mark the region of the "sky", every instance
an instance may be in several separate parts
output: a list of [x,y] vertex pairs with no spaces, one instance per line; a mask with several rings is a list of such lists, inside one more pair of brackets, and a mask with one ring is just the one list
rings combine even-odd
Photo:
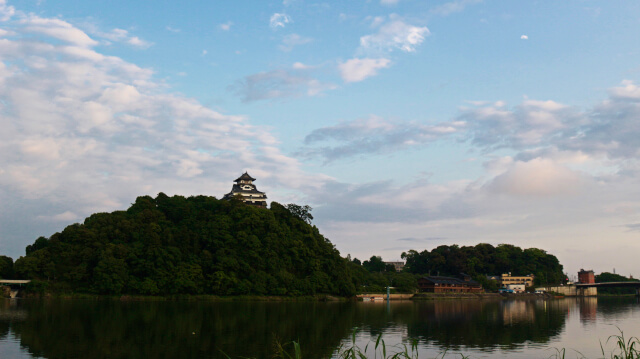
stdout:
[[525,248],[541,248],[557,257],[571,276],[581,268],[640,276],[640,3],[636,1],[384,0],[312,1],[156,1],[0,0],[0,253],[17,259],[38,236],[48,236],[95,213],[124,210],[140,195],[208,195],[220,198],[231,189],[233,180],[247,170],[271,201],[311,205],[314,223],[341,253],[364,260],[376,254],[388,261],[398,260],[404,251],[432,249],[440,245],[512,244]]

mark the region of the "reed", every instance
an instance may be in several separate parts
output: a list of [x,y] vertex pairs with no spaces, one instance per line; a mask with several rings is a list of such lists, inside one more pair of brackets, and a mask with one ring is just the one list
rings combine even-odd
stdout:
[[[640,340],[636,337],[625,338],[623,331],[619,328],[617,328],[620,334],[611,336],[607,339],[606,344],[612,341],[616,344],[615,349],[610,354],[610,359],[640,359]],[[600,345],[602,351],[603,357],[606,357],[604,347],[601,342]]]
[[[410,344],[402,343],[388,347],[381,334],[375,339],[366,344],[363,349],[356,344],[357,327],[353,329],[349,344],[342,344],[330,358],[341,359],[419,359],[418,341],[414,339]],[[611,335],[604,343],[600,342],[602,357],[596,359],[640,359],[640,339],[634,337],[626,338],[622,330],[618,328],[619,334]],[[295,341],[282,344],[279,340],[275,340],[273,358],[284,359],[303,359],[300,343]],[[583,354],[576,350],[572,350],[573,353],[568,353],[566,349],[550,348],[556,352],[546,359],[562,359],[569,358],[575,355],[575,359],[587,359]],[[446,350],[432,359],[441,359],[457,357],[461,359],[471,359],[461,353],[450,353]],[[610,343],[614,344],[613,350],[607,354],[605,349]],[[231,357],[222,352],[227,359],[231,359]]]

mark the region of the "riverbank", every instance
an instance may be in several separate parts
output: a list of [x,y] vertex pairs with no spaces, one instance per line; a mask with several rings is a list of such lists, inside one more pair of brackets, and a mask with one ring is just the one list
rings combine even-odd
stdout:
[[474,300],[472,299],[485,300],[501,300],[506,298],[498,293],[418,293],[413,296],[412,300],[438,300],[457,299]]
[[27,293],[20,298],[70,299],[104,300],[121,301],[133,301],[150,302],[173,301],[232,302],[236,301],[259,302],[342,302],[353,300],[351,298],[347,298],[321,294],[313,296],[253,296],[249,295],[233,296],[195,295],[182,294],[178,295],[154,296],[132,295],[106,295],[82,293],[57,293],[47,292],[45,293]]
[[[145,301],[149,302],[164,301],[177,301],[230,302],[238,301],[243,302],[332,302],[361,301],[386,301],[387,293],[363,293],[350,298],[321,294],[310,296],[262,296],[252,295],[230,296],[200,295],[185,295],[187,294],[160,296],[126,295],[106,295],[82,293],[62,293],[47,292],[43,293],[26,293],[21,297],[26,298],[78,299],[125,301]],[[507,293],[393,293],[389,296],[391,301],[410,301],[415,300],[419,301],[438,300],[495,300],[518,299],[553,299],[554,295],[548,294],[520,293],[515,294]]]

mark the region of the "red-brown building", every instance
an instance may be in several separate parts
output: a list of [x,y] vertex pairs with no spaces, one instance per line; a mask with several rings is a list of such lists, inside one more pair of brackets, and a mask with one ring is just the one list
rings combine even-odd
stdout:
[[451,277],[435,276],[427,276],[418,279],[418,285],[421,292],[442,293],[480,293],[484,291],[480,283],[476,282],[465,276],[465,280]]
[[593,270],[587,270],[581,269],[578,274],[578,282],[582,284],[591,284],[595,283],[595,276]]

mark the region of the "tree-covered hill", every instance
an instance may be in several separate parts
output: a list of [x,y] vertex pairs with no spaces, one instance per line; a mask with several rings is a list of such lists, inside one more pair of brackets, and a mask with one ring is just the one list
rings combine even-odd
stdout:
[[14,270],[17,276],[45,281],[60,290],[106,294],[125,294],[162,295],[182,293],[228,295],[252,294],[259,295],[306,295],[320,293],[352,295],[356,292],[349,270],[350,263],[341,257],[335,247],[301,216],[274,202],[269,209],[249,206],[239,201],[225,201],[205,196],[188,197],[177,196],[169,197],[161,192],[155,199],[149,196],[139,197],[128,210],[109,213],[97,213],[87,218],[83,224],[74,224],[48,238],[40,237],[26,249],[26,256],[15,261]]
[[464,272],[483,282],[486,275],[500,275],[504,273],[512,273],[512,275],[535,275],[535,284],[558,284],[566,277],[563,273],[563,267],[555,256],[541,249],[533,248],[524,249],[510,244],[501,244],[495,247],[486,243],[481,243],[475,246],[441,245],[430,251],[426,250],[419,252],[412,250],[402,254],[402,258],[406,260],[405,270],[411,273],[425,273],[445,275],[454,275]]
[[[607,272],[603,272],[600,274],[595,276],[595,283],[612,282],[621,282],[638,281],[638,279],[629,278],[618,274]],[[600,294],[618,295],[629,294],[635,294],[635,288],[611,287],[610,288],[604,287],[605,288],[599,287],[597,292]]]

